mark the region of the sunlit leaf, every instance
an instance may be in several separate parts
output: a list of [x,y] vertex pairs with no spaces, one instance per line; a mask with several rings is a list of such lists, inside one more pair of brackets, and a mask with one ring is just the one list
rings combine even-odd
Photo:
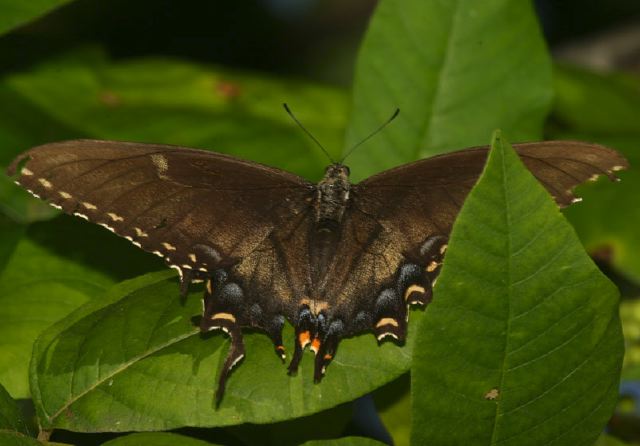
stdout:
[[617,305],[618,293],[586,254],[572,228],[562,217],[553,201],[527,170],[506,142],[496,135],[485,172],[468,198],[453,229],[444,267],[436,288],[434,299],[419,330],[412,369],[413,429],[412,444],[528,445],[553,444],[590,444],[597,439],[616,403],[623,344]]
[[472,0],[388,0],[380,2],[372,19],[358,59],[355,79],[352,117],[347,133],[346,150],[386,120],[395,108],[400,108],[401,114],[389,127],[351,155],[348,162],[359,167],[356,176],[360,178],[388,167],[454,149],[484,144],[494,128],[501,127],[516,141],[541,138],[542,124],[550,104],[552,93],[550,61],[530,2],[506,0],[479,2]]

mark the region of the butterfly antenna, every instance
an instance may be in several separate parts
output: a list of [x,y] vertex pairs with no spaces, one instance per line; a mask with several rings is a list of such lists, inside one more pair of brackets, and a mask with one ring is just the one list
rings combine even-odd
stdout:
[[301,129],[308,135],[323,152],[327,157],[331,163],[336,163],[319,141],[307,130],[295,116],[292,112],[287,104],[283,102],[283,107],[288,114]]
[[353,146],[347,153],[340,161],[341,165],[351,153],[357,148],[363,144],[384,129],[388,125],[398,116],[401,109],[397,108],[396,109],[387,121],[362,140]]

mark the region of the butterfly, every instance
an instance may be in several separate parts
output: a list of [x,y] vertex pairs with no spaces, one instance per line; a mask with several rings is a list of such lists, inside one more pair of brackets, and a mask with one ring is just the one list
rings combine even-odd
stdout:
[[[409,306],[428,304],[432,298],[432,287],[440,269],[452,226],[465,198],[480,175],[488,155],[488,147],[472,148],[424,159],[379,173],[353,185],[349,180],[350,169],[341,163],[331,163],[317,185],[289,172],[218,153],[166,145],[94,140],[74,140],[40,145],[18,156],[8,168],[9,176],[17,175],[16,183],[57,208],[107,228],[142,249],[161,257],[180,273],[183,298],[193,281],[204,281],[203,312],[199,328],[204,332],[217,329],[227,332],[232,342],[219,376],[216,398],[220,402],[230,370],[245,356],[242,328],[259,329],[272,339],[276,354],[286,359],[281,333],[286,319],[295,327],[295,347],[287,370],[295,374],[306,346],[315,353],[314,380],[320,382],[342,339],[371,330],[379,341],[389,337],[401,343],[406,337]],[[628,167],[626,159],[610,148],[580,142],[550,141],[514,145],[521,159],[562,208],[578,200],[571,191],[576,185],[604,174],[615,180],[614,171]]]

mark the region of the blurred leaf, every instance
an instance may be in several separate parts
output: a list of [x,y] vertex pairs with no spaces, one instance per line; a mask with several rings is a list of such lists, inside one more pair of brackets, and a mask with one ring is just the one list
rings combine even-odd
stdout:
[[[80,137],[166,143],[213,149],[276,165],[303,174],[320,175],[327,159],[300,130],[281,107],[286,100],[302,122],[336,154],[345,120],[345,96],[341,90],[288,79],[284,80],[201,66],[171,59],[143,59],[112,63],[95,51],[80,51],[44,64],[33,72],[14,75],[3,80],[5,88],[12,92],[13,98],[35,106],[40,115],[56,123],[66,138],[71,132]],[[39,135],[38,122],[31,122],[33,132]],[[12,156],[29,147],[16,147]]]
[[0,0],[0,11],[3,11],[0,15],[0,35],[8,32],[15,28],[33,20],[60,6],[69,2],[71,0]]
[[624,364],[621,377],[625,380],[631,380],[640,381],[640,300],[635,299],[633,300],[623,301],[620,306],[620,312],[624,335],[625,343],[625,353]]
[[20,433],[8,432],[0,431],[0,445],[5,446],[43,446],[43,444],[33,438],[24,435]]
[[411,422],[410,376],[407,373],[399,378],[374,392],[374,398],[380,417],[393,440],[395,446],[408,446],[410,442]]
[[0,431],[4,431],[6,430],[18,432],[27,435],[29,435],[28,427],[15,401],[11,397],[2,385],[0,385]]
[[[395,378],[407,370],[411,356],[412,328],[406,346],[402,348],[388,342],[379,347],[373,335],[360,336],[342,341],[338,358],[333,362],[321,384],[313,384],[313,353],[306,354],[297,377],[288,376],[285,367],[273,352],[271,341],[263,333],[245,333],[247,357],[234,371],[227,385],[225,396],[219,409],[213,407],[214,389],[218,371],[224,361],[229,345],[227,338],[217,333],[202,337],[192,322],[192,316],[200,314],[199,296],[192,296],[184,307],[176,297],[178,282],[163,280],[174,273],[168,271],[138,278],[118,285],[100,299],[92,301],[44,333],[36,342],[32,364],[32,389],[40,422],[44,428],[62,428],[80,432],[97,431],[162,430],[183,426],[211,427],[247,423],[269,423],[309,415],[354,399]],[[292,352],[293,330],[289,325],[284,330],[285,346]],[[420,320],[421,312],[413,312],[414,323]]]
[[539,139],[552,96],[551,64],[530,1],[499,0],[480,3],[473,0],[387,0],[379,3],[366,35],[357,64],[354,88],[352,118],[345,137],[347,150],[388,118],[397,106],[401,111],[399,117],[386,129],[349,157],[350,164],[359,166],[355,176],[361,178],[394,165],[468,146],[484,144],[494,128],[501,127],[515,140]]
[[384,446],[384,443],[368,438],[359,437],[344,437],[344,438],[329,440],[325,440],[309,441],[300,446]]
[[640,135],[640,129],[638,118],[640,114],[640,77],[620,73],[604,74],[595,73],[583,68],[555,64],[553,72],[553,80],[556,93],[552,113],[552,119],[556,121],[556,125],[578,132],[603,136]]
[[0,380],[15,398],[24,398],[29,396],[27,372],[33,343],[40,332],[90,299],[100,294],[117,280],[136,275],[148,270],[162,268],[162,263],[153,256],[147,255],[102,228],[88,224],[75,218],[65,216],[45,224],[32,224],[24,235],[24,227],[1,218],[0,247],[0,303],[0,365]]
[[160,432],[149,432],[147,433],[136,433],[114,439],[102,444],[102,446],[212,446],[214,444],[185,436],[172,433]]
[[[547,134],[552,139],[574,139],[601,143],[621,151],[628,159],[631,166],[629,170],[619,174],[622,181],[616,185],[604,180],[582,186],[578,193],[584,198],[583,202],[566,210],[565,214],[574,226],[586,248],[602,257],[625,275],[640,283],[640,232],[636,229],[640,224],[640,206],[629,205],[636,202],[640,186],[640,126],[638,122],[640,114],[640,78],[623,75],[600,75],[580,69],[558,66],[555,70],[556,99]],[[616,214],[620,218],[610,218]]]
[[[206,67],[168,59],[148,59],[111,63],[99,53],[86,51],[76,53],[44,64],[33,72],[14,75],[0,81],[0,98],[9,101],[2,105],[6,112],[1,111],[0,120],[0,165],[7,165],[14,156],[34,145],[54,140],[84,137],[162,143],[212,149],[283,168],[313,179],[320,177],[329,160],[295,124],[282,108],[282,102],[287,101],[300,120],[337,157],[346,117],[346,101],[344,93],[337,89],[291,80],[276,79]],[[38,219],[40,215],[25,211],[25,194],[17,195],[16,185],[0,181],[0,206],[10,209],[5,213],[20,221]]]
[[620,366],[623,354],[622,335],[617,310],[617,291],[586,255],[570,225],[563,219],[552,199],[524,167],[513,150],[497,134],[485,171],[466,201],[453,229],[444,267],[439,279],[434,298],[415,342],[424,348],[415,349],[412,370],[412,444],[534,445],[547,444],[589,444],[597,438],[616,405]]

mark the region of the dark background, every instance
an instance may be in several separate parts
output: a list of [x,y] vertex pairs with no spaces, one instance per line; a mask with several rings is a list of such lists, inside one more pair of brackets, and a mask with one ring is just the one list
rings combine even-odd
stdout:
[[[191,0],[78,0],[0,39],[0,70],[14,70],[58,52],[85,44],[96,44],[104,48],[114,59],[145,56],[172,56],[215,64],[296,76],[346,86],[350,85],[355,56],[360,40],[376,2],[372,0],[249,0],[234,2]],[[640,0],[538,0],[536,4],[549,45],[553,49],[605,32],[614,32],[618,28],[640,27]],[[631,53],[629,62],[635,69],[640,63],[640,42],[635,42],[637,53]]]

